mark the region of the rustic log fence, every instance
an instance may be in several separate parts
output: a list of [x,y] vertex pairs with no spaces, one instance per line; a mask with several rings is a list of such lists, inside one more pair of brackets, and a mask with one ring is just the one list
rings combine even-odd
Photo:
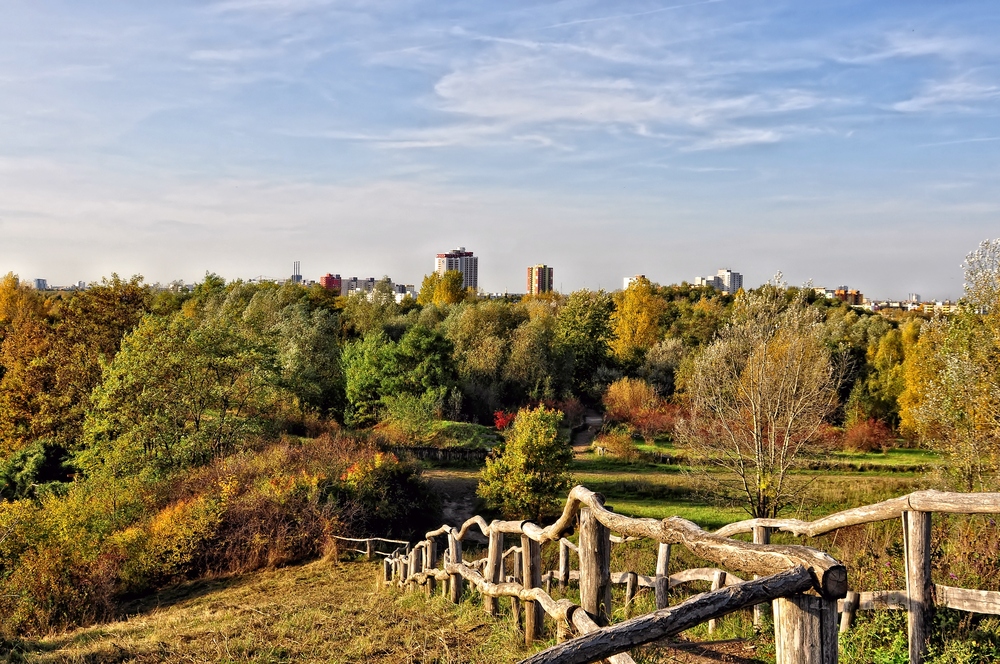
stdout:
[[[847,594],[847,575],[844,566],[825,553],[805,546],[780,546],[735,540],[704,531],[690,521],[674,517],[663,520],[622,516],[605,507],[603,497],[579,485],[570,492],[562,514],[554,524],[544,528],[529,521],[487,521],[475,515],[458,528],[447,525],[430,532],[411,549],[387,556],[383,564],[383,581],[403,587],[423,587],[428,594],[436,591],[438,585],[455,603],[461,599],[466,582],[482,595],[484,609],[493,616],[499,612],[499,597],[512,597],[512,610],[523,617],[525,641],[529,643],[540,638],[545,615],[556,622],[558,644],[523,661],[566,664],[604,660],[620,664],[633,661],[626,651],[748,607],[774,601],[778,664],[829,664],[837,662],[837,601]],[[644,538],[659,541],[656,574],[643,577],[634,572],[610,573],[611,542]],[[639,587],[653,587],[658,610],[607,627],[611,611],[611,584],[622,583],[626,586],[626,611]],[[734,574],[713,569],[690,570],[671,576],[667,574],[671,546],[682,545],[700,557],[733,571],[761,577],[745,581]],[[671,586],[695,580],[708,580],[714,588],[672,607],[667,605],[667,591]],[[464,561],[461,542],[477,528],[489,540],[485,559]],[[542,585],[550,587],[553,579],[564,588],[572,579],[579,582],[580,606],[567,599],[554,600]],[[559,543],[559,569],[542,573],[541,546],[551,543]],[[579,543],[574,545],[562,536],[578,527]],[[579,557],[579,570],[570,570],[570,553]],[[443,555],[439,555],[439,540],[446,538]],[[514,546],[504,549],[507,537]]]
[[[426,534],[426,539],[412,547],[399,540],[338,538],[365,545],[359,552],[370,558],[382,554],[384,581],[405,587],[422,586],[431,594],[440,581],[442,592],[457,604],[467,583],[483,595],[485,611],[497,615],[500,597],[511,597],[513,615],[522,620],[527,643],[540,637],[544,615],[555,620],[559,645],[529,658],[524,662],[582,662],[602,660],[623,664],[632,661],[624,651],[708,621],[710,632],[719,616],[753,606],[757,625],[761,609],[773,604],[777,664],[837,662],[838,612],[840,633],[848,630],[858,611],[877,609],[907,610],[910,662],[919,663],[923,659],[930,616],[936,606],[1000,616],[1000,592],[958,588],[932,583],[930,575],[931,513],[1000,514],[1000,493],[959,493],[921,491],[872,505],[846,510],[810,522],[796,519],[754,519],[733,523],[709,534],[684,519],[635,519],[619,515],[604,506],[602,497],[580,486],[572,490],[560,519],[545,529],[528,521],[486,521],[477,515],[458,528],[447,525]],[[902,519],[906,590],[849,591],[844,566],[823,552],[805,546],[769,545],[772,531],[812,537],[842,528],[898,518]],[[659,541],[654,575],[610,571],[610,544],[645,538]],[[611,612],[611,585],[624,585],[626,616],[639,588],[653,588],[657,611],[604,627]],[[698,568],[668,574],[671,546],[682,544],[697,555],[728,569]],[[710,582],[713,589],[670,608],[667,590],[694,581]],[[462,542],[478,536],[477,528],[488,541],[487,556],[470,562],[463,559]],[[553,582],[564,590],[572,581],[580,584],[580,607],[567,599],[553,600],[550,594]],[[541,571],[541,545],[558,545],[558,569]],[[403,545],[388,553],[374,550],[374,541]],[[578,520],[579,545],[564,538]],[[730,539],[735,534],[752,534],[753,543]],[[573,556],[579,558],[579,569],[570,569]],[[504,549],[505,538],[516,539],[514,545]],[[446,538],[442,556],[437,541]],[[751,580],[746,580],[728,570],[738,570]]]
[[874,504],[842,511],[810,522],[796,519],[753,519],[730,524],[716,531],[716,535],[727,537],[737,534],[764,531],[782,531],[798,536],[814,537],[850,526],[897,519],[902,519],[906,586],[904,590],[861,592],[850,591],[839,604],[841,614],[840,631],[848,630],[857,611],[880,608],[903,609],[907,610],[909,657],[911,664],[922,663],[926,651],[928,629],[934,607],[944,607],[983,614],[1000,615],[1000,592],[966,589],[931,583],[931,533],[932,513],[969,514],[1000,514],[1000,493],[957,493],[926,490]]

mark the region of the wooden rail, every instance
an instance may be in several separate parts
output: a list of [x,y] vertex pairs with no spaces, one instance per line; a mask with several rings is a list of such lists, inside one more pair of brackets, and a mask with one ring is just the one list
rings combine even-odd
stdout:
[[390,539],[378,537],[364,538],[351,538],[339,536],[333,536],[334,540],[363,544],[364,548],[345,549],[343,550],[364,554],[369,561],[373,560],[375,555],[386,556],[394,555],[398,550],[398,546],[395,550],[387,552],[378,551],[376,547],[379,542],[403,545],[406,551],[409,552],[410,544],[408,541]]
[[813,521],[793,519],[752,519],[730,524],[716,531],[716,535],[728,537],[740,533],[755,532],[760,529],[783,531],[798,536],[817,536],[845,527],[901,518],[903,525],[904,559],[907,588],[900,591],[880,591],[872,593],[848,593],[842,604],[841,632],[849,628],[856,611],[874,608],[902,608],[907,611],[909,658],[910,664],[918,664],[923,661],[927,645],[927,631],[934,608],[938,606],[973,612],[1000,615],[1000,592],[965,589],[933,584],[931,578],[931,519],[934,512],[954,514],[1000,514],[1000,493],[960,493],[924,490],[874,504],[841,511]]
[[[543,615],[554,619],[560,639],[575,631],[578,638],[536,656],[552,662],[605,660],[622,664],[633,661],[624,651],[752,605],[774,601],[778,607],[787,603],[775,625],[777,643],[808,643],[805,649],[788,649],[779,663],[829,664],[836,661],[836,601],[847,594],[847,577],[845,567],[825,553],[805,546],[776,546],[761,542],[748,543],[706,532],[692,522],[675,517],[661,520],[620,516],[604,506],[604,498],[580,485],[571,490],[560,518],[545,528],[529,521],[491,521],[476,515],[457,528],[447,524],[427,533],[423,541],[386,559],[383,564],[384,581],[405,586],[422,586],[430,594],[438,585],[457,603],[468,583],[483,596],[484,609],[493,616],[499,612],[499,597],[511,597],[514,615],[523,614],[525,639],[529,644],[541,636]],[[648,577],[631,571],[614,574],[610,572],[610,544],[644,538],[659,541],[656,574]],[[606,628],[611,612],[611,587],[615,582],[626,585],[626,607],[632,602],[639,587],[652,587],[656,593],[657,612]],[[701,557],[732,570],[760,577],[746,582],[735,574],[715,569],[689,570],[670,576],[667,572],[671,545],[683,545]],[[675,607],[667,607],[667,590],[674,585],[698,580],[712,582],[712,590]],[[566,600],[555,601],[543,587],[554,580],[564,587],[571,579],[579,581],[580,606]],[[486,557],[475,561],[464,561],[461,543],[477,531],[487,538]],[[541,573],[541,546],[552,542],[559,545],[559,569]],[[570,553],[578,554],[580,570],[569,570]],[[579,544],[573,544],[563,536],[575,529],[579,531]],[[438,538],[448,538],[443,557],[438,556]],[[505,538],[517,538],[512,546],[505,548]],[[513,561],[514,574],[504,571]],[[817,603],[825,610],[816,610],[811,603]]]
[[[385,582],[422,586],[432,593],[437,583],[457,603],[467,582],[484,596],[485,610],[496,615],[499,597],[511,597],[516,616],[524,612],[525,638],[529,643],[541,634],[543,614],[556,621],[560,642],[572,631],[579,636],[524,661],[529,662],[581,662],[602,659],[620,664],[632,661],[625,650],[707,621],[711,629],[717,617],[753,605],[757,624],[761,607],[773,602],[777,664],[836,662],[836,622],[840,612],[840,632],[848,629],[857,611],[881,608],[907,610],[911,663],[921,663],[926,649],[926,625],[935,606],[1000,616],[1000,592],[964,589],[930,582],[931,512],[959,514],[1000,514],[1000,493],[960,493],[921,491],[872,505],[845,510],[810,522],[796,519],[753,519],[731,524],[711,534],[678,517],[661,520],[620,516],[604,506],[603,497],[579,485],[571,491],[559,520],[545,528],[528,521],[487,521],[476,515],[457,528],[447,525],[425,534],[427,538],[414,546],[397,540],[337,538],[366,545],[360,553],[386,555],[383,565]],[[845,527],[902,518],[907,589],[866,592],[848,591],[845,567],[825,553],[805,546],[778,546],[769,544],[772,530],[813,537]],[[610,571],[610,544],[650,537],[659,542],[655,575]],[[612,584],[625,584],[627,608],[640,588],[654,588],[657,611],[605,628],[610,609]],[[726,569],[700,568],[667,574],[672,545],[680,545]],[[713,589],[674,607],[667,607],[667,589],[692,581],[710,582]],[[548,591],[554,581],[564,588],[571,580],[580,583],[581,607],[566,600],[554,601]],[[472,561],[462,559],[462,542],[469,538],[488,542],[487,557]],[[541,573],[541,545],[551,543],[559,545],[559,568]],[[403,545],[390,554],[374,551],[374,541]],[[729,539],[738,533],[753,533],[753,543]],[[437,538],[447,535],[447,545],[439,561]],[[576,527],[579,531],[579,545],[563,537]],[[571,553],[579,557],[580,569],[570,570]],[[518,542],[504,550],[505,537],[516,537]],[[745,581],[728,570],[736,570],[755,578]],[[512,565],[513,575],[503,570]]]

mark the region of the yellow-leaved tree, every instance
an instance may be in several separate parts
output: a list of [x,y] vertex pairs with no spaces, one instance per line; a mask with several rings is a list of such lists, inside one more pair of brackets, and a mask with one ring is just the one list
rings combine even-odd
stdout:
[[922,442],[945,453],[949,461],[946,467],[956,484],[967,491],[995,489],[1000,483],[1000,338],[1000,239],[983,242],[965,261],[965,294],[960,312],[949,319],[939,318],[923,326],[919,339],[904,363],[905,390],[900,399],[902,428],[909,433],[917,435]]
[[640,362],[644,357],[646,352],[662,338],[662,318],[667,306],[666,301],[658,295],[652,283],[646,277],[639,277],[632,281],[628,288],[615,294],[614,299],[615,309],[611,315],[612,340],[610,344],[612,351],[618,360],[625,363]]

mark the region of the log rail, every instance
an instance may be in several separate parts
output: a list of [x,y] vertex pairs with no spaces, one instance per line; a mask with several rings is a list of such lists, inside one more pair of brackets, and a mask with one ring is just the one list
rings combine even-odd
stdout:
[[[847,595],[847,569],[829,555],[806,546],[782,546],[736,540],[706,532],[690,521],[674,517],[663,520],[622,516],[605,507],[603,497],[580,485],[571,490],[560,518],[546,528],[529,521],[488,521],[475,515],[459,527],[444,525],[425,534],[425,539],[408,549],[387,557],[383,564],[384,582],[407,587],[422,586],[431,594],[440,582],[442,591],[458,602],[467,583],[482,595],[484,609],[493,616],[499,612],[499,597],[511,597],[515,616],[523,611],[525,642],[530,643],[541,636],[543,614],[555,620],[560,639],[573,632],[578,636],[525,660],[543,662],[607,661],[622,664],[633,662],[627,650],[750,606],[770,602],[790,604],[775,623],[776,639],[800,643],[807,634],[834,635],[832,646],[829,637],[812,639],[803,652],[790,652],[779,663],[829,664],[836,661],[835,625],[837,600]],[[647,538],[659,542],[656,575],[647,577],[634,572],[610,573],[610,544]],[[626,584],[626,607],[640,586],[655,588],[657,611],[608,627],[611,610],[611,584]],[[723,567],[756,578],[746,581],[731,572],[705,568],[667,575],[671,547],[678,544]],[[667,588],[691,581],[710,581],[713,589],[674,607],[667,607]],[[554,580],[564,587],[572,580],[580,582],[580,606],[566,600],[555,601],[546,590]],[[481,534],[488,542],[486,557],[475,561],[463,560],[462,541]],[[540,548],[547,543],[559,544],[559,569],[542,573]],[[825,610],[795,610],[800,603],[818,602]],[[578,528],[580,542],[575,545],[563,536]],[[571,552],[579,558],[579,570],[568,569]],[[437,555],[440,538],[448,538],[442,557]],[[514,574],[504,573],[513,561]]]

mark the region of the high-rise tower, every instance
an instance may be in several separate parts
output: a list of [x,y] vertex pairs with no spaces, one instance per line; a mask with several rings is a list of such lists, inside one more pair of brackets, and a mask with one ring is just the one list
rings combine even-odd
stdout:
[[466,251],[465,247],[460,247],[447,253],[440,253],[436,255],[435,272],[443,276],[446,271],[458,270],[463,276],[463,288],[471,288],[478,291],[478,257],[475,257],[471,251]]
[[527,267],[527,293],[534,295],[553,291],[553,268],[543,264]]

